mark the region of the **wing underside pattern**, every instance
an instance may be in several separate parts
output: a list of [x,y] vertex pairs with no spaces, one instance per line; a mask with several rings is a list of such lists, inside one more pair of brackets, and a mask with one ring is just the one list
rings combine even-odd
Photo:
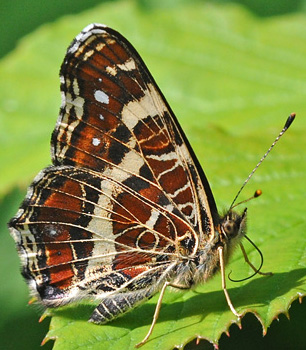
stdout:
[[142,60],[130,43],[117,32],[104,26],[96,24],[87,27],[77,36],[68,49],[61,70],[62,105],[51,143],[53,165],[40,173],[34,181],[21,208],[10,224],[23,260],[23,272],[33,289],[47,305],[56,305],[74,299],[81,290],[83,294],[103,294],[140,289],[155,284],[161,276],[165,277],[176,259],[195,254],[199,240],[208,240],[213,231],[213,220],[210,208],[215,212],[215,204],[206,179],[173,113]]

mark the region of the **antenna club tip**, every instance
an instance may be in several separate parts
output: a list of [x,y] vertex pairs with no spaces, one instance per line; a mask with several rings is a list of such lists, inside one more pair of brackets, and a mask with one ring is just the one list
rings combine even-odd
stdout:
[[294,120],[296,116],[296,112],[295,114],[294,112],[290,114],[285,124],[284,129],[287,130],[290,126]]
[[258,189],[257,189],[254,194],[254,198],[256,198],[260,196],[261,194],[262,196],[262,190]]

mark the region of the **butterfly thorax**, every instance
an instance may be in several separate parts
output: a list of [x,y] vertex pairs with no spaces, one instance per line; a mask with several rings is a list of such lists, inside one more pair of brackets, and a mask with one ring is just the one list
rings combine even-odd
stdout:
[[232,253],[246,233],[246,208],[242,214],[232,211],[227,212],[223,217],[220,217],[220,222],[215,228],[215,233],[212,240],[200,242],[195,257],[189,260],[178,264],[178,269],[181,272],[175,275],[181,277],[173,283],[182,284],[190,287],[206,281],[220,270],[220,265],[218,253],[218,248],[223,246],[225,264],[228,261]]

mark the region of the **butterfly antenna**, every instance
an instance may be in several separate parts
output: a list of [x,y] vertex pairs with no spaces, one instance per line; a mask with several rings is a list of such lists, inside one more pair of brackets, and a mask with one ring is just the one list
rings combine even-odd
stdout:
[[252,199],[259,197],[262,193],[263,192],[259,189],[257,189],[254,194],[250,197],[246,199],[234,204],[234,203],[233,201],[231,208],[230,206],[230,210],[238,206],[243,203],[245,203],[251,200]]
[[[291,113],[287,119],[285,124],[283,128],[279,134],[266,152],[263,156],[249,175],[244,182],[234,199],[230,207],[229,211],[233,208],[236,201],[242,191],[251,178],[255,172],[271,151],[275,145],[282,136],[288,129],[294,120],[296,115],[295,113]],[[253,196],[249,199],[257,197],[261,194],[261,190],[257,190]],[[247,200],[240,202],[239,204],[249,200],[248,198]]]

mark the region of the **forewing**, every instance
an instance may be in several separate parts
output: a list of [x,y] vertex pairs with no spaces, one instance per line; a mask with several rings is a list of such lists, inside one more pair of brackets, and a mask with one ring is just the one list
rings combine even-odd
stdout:
[[197,233],[208,235],[212,230],[211,212],[216,213],[215,204],[205,177],[175,117],[142,60],[131,44],[116,31],[98,24],[87,26],[76,38],[68,49],[67,54],[61,69],[61,86],[63,103],[57,125],[52,137],[53,161],[56,165],[61,164],[85,167],[107,175],[123,183],[146,198],[151,199],[152,189],[156,187],[163,191],[171,204],[166,210],[174,212],[191,225]]

